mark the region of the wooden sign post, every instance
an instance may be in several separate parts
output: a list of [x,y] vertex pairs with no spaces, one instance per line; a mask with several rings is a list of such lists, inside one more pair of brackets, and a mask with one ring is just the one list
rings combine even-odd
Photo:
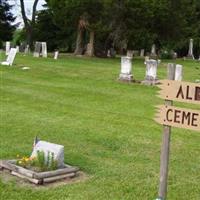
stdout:
[[167,193],[168,166],[169,162],[170,143],[171,127],[185,128],[191,130],[200,131],[200,111],[194,111],[196,110],[178,108],[173,106],[173,100],[181,102],[185,102],[189,103],[200,104],[200,85],[178,81],[174,81],[175,75],[175,64],[168,64],[168,80],[161,81],[161,85],[159,87],[162,89],[159,94],[159,97],[165,99],[165,105],[159,106],[158,105],[159,111],[155,119],[155,121],[163,125],[164,125],[163,130],[163,134],[161,150],[160,167],[160,177],[159,190],[158,194],[159,196],[157,200],[162,200],[166,199]]

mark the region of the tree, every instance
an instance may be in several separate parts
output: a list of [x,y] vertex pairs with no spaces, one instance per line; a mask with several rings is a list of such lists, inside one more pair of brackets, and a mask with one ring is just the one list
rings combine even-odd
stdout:
[[13,22],[14,22],[15,19],[10,11],[10,10],[12,6],[10,6],[7,2],[6,4],[6,0],[0,0],[0,31],[1,29],[0,34],[0,46],[2,46],[2,42],[7,40],[11,40],[12,38],[13,33],[15,29],[15,26],[10,24]]
[[27,42],[32,49],[33,45],[33,31],[35,23],[36,17],[36,11],[37,5],[39,0],[34,0],[32,11],[32,18],[31,20],[27,17],[24,4],[24,0],[20,0],[21,12],[24,23],[27,39]]

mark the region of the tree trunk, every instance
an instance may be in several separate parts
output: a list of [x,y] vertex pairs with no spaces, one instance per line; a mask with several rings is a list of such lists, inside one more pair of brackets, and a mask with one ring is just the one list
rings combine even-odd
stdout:
[[94,31],[90,31],[90,39],[88,44],[87,45],[86,55],[91,57],[94,56],[94,38],[95,34]]
[[75,55],[82,55],[83,53],[83,32],[84,30],[80,27],[79,26],[78,30],[76,42],[76,48],[74,52]]
[[26,33],[27,38],[27,42],[32,50],[33,48],[33,26],[35,25],[36,9],[37,5],[39,0],[34,0],[33,8],[32,13],[32,19],[31,21],[27,18],[24,4],[24,0],[20,0],[21,10],[22,17],[24,22]]

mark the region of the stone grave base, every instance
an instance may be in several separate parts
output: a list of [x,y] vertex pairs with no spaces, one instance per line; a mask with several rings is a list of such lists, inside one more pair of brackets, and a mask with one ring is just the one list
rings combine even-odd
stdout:
[[145,85],[155,85],[160,84],[159,80],[157,79],[148,78],[143,81],[141,83]]
[[118,80],[124,82],[133,82],[133,75],[125,74],[120,74],[120,75]]
[[29,169],[24,168],[20,166],[16,165],[16,160],[0,160],[0,170],[2,171],[7,170],[5,171],[9,171],[10,174],[18,177],[28,181],[37,185],[42,185],[46,183],[50,183],[64,179],[69,178],[75,178],[79,170],[77,167],[73,167],[69,165],[65,164],[63,167],[56,170],[44,172],[35,172]]

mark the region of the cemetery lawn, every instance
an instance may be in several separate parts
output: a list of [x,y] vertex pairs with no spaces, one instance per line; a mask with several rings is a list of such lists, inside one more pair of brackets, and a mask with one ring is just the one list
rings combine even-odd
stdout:
[[[36,135],[43,140],[64,145],[65,149],[65,162],[72,165],[79,166],[81,170],[87,174],[88,178],[78,183],[49,188],[37,188],[29,186],[25,187],[20,185],[16,181],[6,182],[0,178],[0,199],[5,200],[106,200],[150,200],[156,198],[159,178],[159,167],[162,126],[154,122],[155,106],[164,102],[156,96],[158,88],[135,84],[124,84],[117,81],[120,69],[120,59],[77,58],[70,56],[64,56],[56,61],[51,58],[34,58],[30,56],[17,55],[14,67],[0,66],[1,79],[0,96],[0,118],[0,159],[15,159],[17,154],[29,156],[32,150],[33,139]],[[200,200],[200,133],[183,129],[173,128],[171,138],[171,149],[169,175],[168,200]],[[177,63],[184,64],[184,81],[194,82],[196,79],[200,79],[200,62],[177,60]],[[137,80],[144,80],[145,66],[142,59],[134,59],[134,75]],[[163,61],[158,70],[158,77],[163,80],[166,76],[166,63],[171,61]],[[176,106],[200,109],[199,105],[175,103]],[[30,67],[30,70],[22,70],[21,67]]]

